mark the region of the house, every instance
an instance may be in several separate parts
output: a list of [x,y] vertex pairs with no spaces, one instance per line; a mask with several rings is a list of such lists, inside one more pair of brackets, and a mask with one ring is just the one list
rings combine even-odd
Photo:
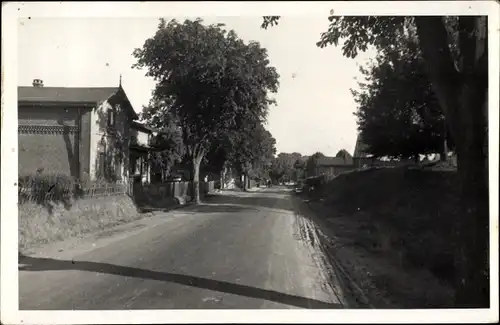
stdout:
[[140,127],[133,125],[138,118],[120,82],[119,87],[84,88],[76,87],[44,87],[41,80],[35,79],[32,87],[18,87],[18,108],[19,174],[25,175],[37,172],[64,174],[84,181],[102,179],[112,182],[127,182],[130,174],[130,140],[133,132],[139,132]]
[[315,173],[317,176],[322,175],[326,175],[328,179],[338,175],[342,173],[353,169],[353,159],[351,155],[344,150],[346,154],[341,156],[337,155],[337,157],[321,157],[317,159],[316,165],[316,169]]
[[[158,133],[158,131],[135,120],[131,124],[131,131],[129,148],[130,152],[129,174],[136,182],[145,183],[150,183],[157,175],[153,173],[150,162],[150,156],[152,152],[158,150],[152,143],[152,137]],[[162,175],[159,176],[161,181]]]

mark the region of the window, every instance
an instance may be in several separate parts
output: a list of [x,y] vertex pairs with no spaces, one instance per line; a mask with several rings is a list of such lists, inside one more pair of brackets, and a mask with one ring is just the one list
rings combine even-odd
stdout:
[[142,156],[142,163],[141,174],[143,175],[147,175],[148,171],[148,162],[146,158],[147,157]]
[[131,175],[134,175],[136,172],[137,157],[133,155],[131,155],[129,167],[129,171]]
[[120,158],[116,159],[115,168],[115,175],[116,179],[121,180],[122,178],[122,164]]
[[108,126],[112,126],[111,127],[115,125],[115,110],[113,106],[112,108],[108,109],[107,114],[108,112]]

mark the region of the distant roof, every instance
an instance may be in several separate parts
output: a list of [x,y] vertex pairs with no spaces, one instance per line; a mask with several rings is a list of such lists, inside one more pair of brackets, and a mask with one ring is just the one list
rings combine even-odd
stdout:
[[121,92],[128,105],[129,112],[136,120],[138,117],[133,108],[122,87],[46,87],[20,86],[18,89],[18,101],[21,102],[44,103],[55,103],[59,102],[64,103],[97,103],[105,100]]
[[317,159],[317,165],[322,166],[334,166],[349,165],[353,163],[351,158],[349,156],[347,159],[336,157],[322,157]]

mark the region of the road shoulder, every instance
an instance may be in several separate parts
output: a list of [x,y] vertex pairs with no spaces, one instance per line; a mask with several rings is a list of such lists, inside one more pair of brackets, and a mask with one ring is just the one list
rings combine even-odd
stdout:
[[37,246],[18,252],[23,255],[37,257],[53,257],[66,258],[75,256],[110,244],[141,232],[156,226],[186,215],[181,209],[164,212],[157,212],[146,215],[142,218],[131,222],[115,226],[109,227],[99,231],[68,239]]

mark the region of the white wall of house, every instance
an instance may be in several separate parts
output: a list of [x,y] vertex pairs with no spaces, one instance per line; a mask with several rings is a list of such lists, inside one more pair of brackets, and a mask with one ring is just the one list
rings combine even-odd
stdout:
[[137,133],[137,139],[138,145],[144,146],[148,146],[149,142],[149,134],[145,132],[139,130]]
[[[107,139],[108,111],[113,107],[107,100],[102,102],[91,112],[90,141],[90,172],[91,180],[95,180],[97,176],[97,166],[98,154],[104,150],[110,150],[114,144]],[[116,132],[116,136],[120,138],[123,143],[124,150],[121,150],[124,157],[128,157],[130,121],[129,122],[125,111],[118,105],[115,106],[114,123]],[[128,158],[121,161],[119,169],[123,184],[128,182]]]

